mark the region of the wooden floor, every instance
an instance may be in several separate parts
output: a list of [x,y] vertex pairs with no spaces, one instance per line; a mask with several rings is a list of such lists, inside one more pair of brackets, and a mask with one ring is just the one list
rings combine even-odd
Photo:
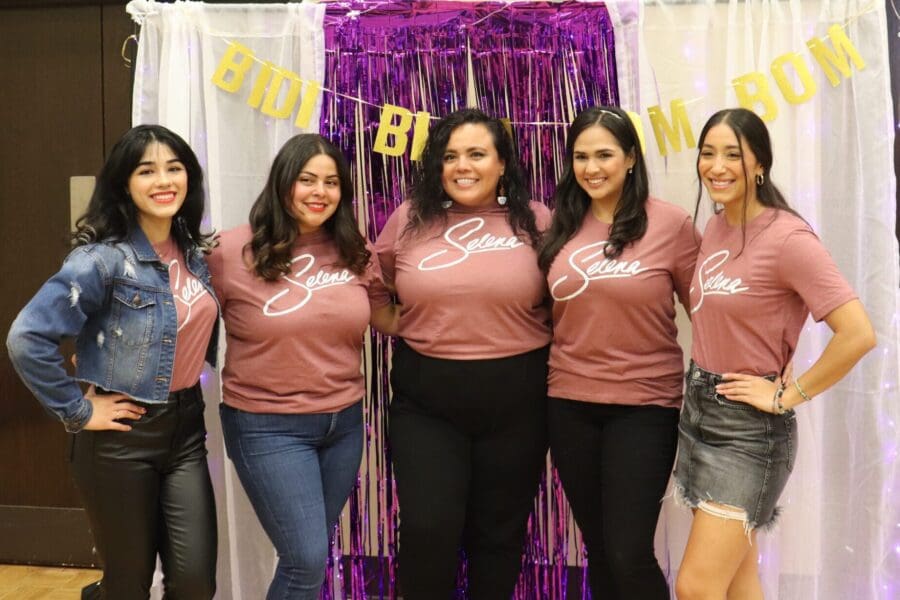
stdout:
[[0,600],[79,600],[82,587],[99,579],[101,574],[100,570],[93,570],[69,568],[5,565],[0,565]]

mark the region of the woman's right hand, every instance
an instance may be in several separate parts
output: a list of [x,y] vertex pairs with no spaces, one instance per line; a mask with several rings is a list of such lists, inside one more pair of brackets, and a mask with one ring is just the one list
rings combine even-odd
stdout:
[[98,394],[94,385],[91,385],[85,394],[85,399],[91,403],[93,408],[92,416],[83,429],[88,430],[108,430],[129,431],[133,428],[127,424],[117,421],[117,419],[127,419],[136,420],[146,413],[146,409],[132,402],[130,397],[124,394],[114,392]]

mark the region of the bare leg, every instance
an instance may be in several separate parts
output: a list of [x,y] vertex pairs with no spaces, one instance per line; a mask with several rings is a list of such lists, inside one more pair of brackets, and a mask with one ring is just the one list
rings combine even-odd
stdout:
[[[696,509],[687,545],[676,583],[676,596],[680,600],[733,600],[744,596],[731,596],[730,589],[746,561],[753,564],[747,566],[748,575],[741,573],[741,581],[750,574],[755,575],[755,562],[756,550],[746,532],[743,520],[713,515]],[[727,513],[742,514],[742,510],[732,507],[708,503],[709,508]]]
[[744,559],[741,563],[728,589],[727,596],[728,600],[764,600],[764,597],[758,571],[758,548],[756,544],[756,532],[751,532],[751,540],[752,546],[746,554]]

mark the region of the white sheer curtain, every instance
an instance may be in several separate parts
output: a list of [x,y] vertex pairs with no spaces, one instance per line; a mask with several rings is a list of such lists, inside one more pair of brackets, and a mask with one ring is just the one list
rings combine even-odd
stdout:
[[[211,79],[230,42],[237,42],[249,48],[255,56],[298,75],[302,79],[324,82],[324,5],[301,3],[274,5],[244,4],[214,5],[197,2],[158,3],[148,0],[133,0],[126,8],[141,28],[135,72],[133,123],[158,123],[173,129],[188,141],[197,154],[207,176],[208,210],[206,226],[220,231],[247,222],[248,211],[264,183],[271,162],[280,146],[294,134],[318,130],[321,99],[317,102],[308,130],[297,129],[293,118],[279,119],[266,116],[246,103],[253,83],[263,64],[255,62],[238,92],[230,93],[216,87]],[[218,411],[220,397],[218,377],[211,370],[203,377],[207,411],[209,462],[216,496],[219,524],[218,599],[257,600],[263,597],[274,570],[275,554],[256,518],[231,465],[225,456]],[[153,598],[161,597],[160,585],[155,585]]]
[[[761,572],[767,598],[786,600],[855,600],[900,598],[900,463],[898,457],[900,410],[898,390],[898,248],[895,236],[895,183],[892,173],[892,117],[884,3],[836,0],[662,1],[641,3],[637,27],[637,57],[632,44],[616,42],[623,107],[642,114],[653,194],[693,210],[697,195],[696,148],[660,155],[646,109],[659,104],[668,115],[670,100],[684,99],[695,138],[708,117],[718,109],[739,105],[730,80],[755,70],[765,74],[779,113],[769,124],[775,155],[773,178],[794,206],[812,224],[865,305],[876,327],[880,345],[838,385],[798,411],[800,442],[798,460],[782,501],[785,509],[777,530],[760,536]],[[841,24],[867,65],[833,88],[805,45],[813,35],[827,41],[827,29]],[[793,106],[783,99],[769,70],[773,59],[790,51],[800,54],[812,73],[818,90],[808,102]],[[688,513],[668,498],[657,535],[657,553],[674,581],[690,525]],[[831,335],[826,325],[809,321],[804,329],[795,360],[795,373],[801,374],[820,354]],[[702,228],[710,213],[708,199],[703,198],[698,226]],[[631,34],[635,25],[626,18],[620,33]],[[681,327],[686,343],[689,324]]]

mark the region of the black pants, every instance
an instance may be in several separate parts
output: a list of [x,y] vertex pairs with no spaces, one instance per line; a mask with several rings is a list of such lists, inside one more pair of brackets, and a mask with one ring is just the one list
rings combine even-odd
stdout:
[[393,397],[390,409],[390,440],[400,505],[399,554],[400,591],[405,600],[446,600],[454,596],[460,546],[468,559],[468,597],[473,600],[509,600],[521,569],[524,533],[546,457],[546,348],[503,359],[461,361],[437,359],[420,355],[401,342],[394,356],[392,375]]
[[655,406],[630,406],[601,404],[552,398],[549,402],[549,423],[551,454],[588,552],[588,573],[593,598],[607,600],[669,600],[668,586],[654,554],[653,542],[662,500],[672,468],[676,449],[678,409]]
[[101,584],[85,588],[82,598],[117,600],[144,600],[148,598],[158,554],[162,563],[166,600],[208,600],[214,595],[217,540],[214,498],[206,460],[204,404],[198,385],[171,394],[167,404],[142,404],[148,412],[132,424],[132,431],[82,431],[74,436],[72,451],[72,471],[91,524],[95,544],[104,572]]

